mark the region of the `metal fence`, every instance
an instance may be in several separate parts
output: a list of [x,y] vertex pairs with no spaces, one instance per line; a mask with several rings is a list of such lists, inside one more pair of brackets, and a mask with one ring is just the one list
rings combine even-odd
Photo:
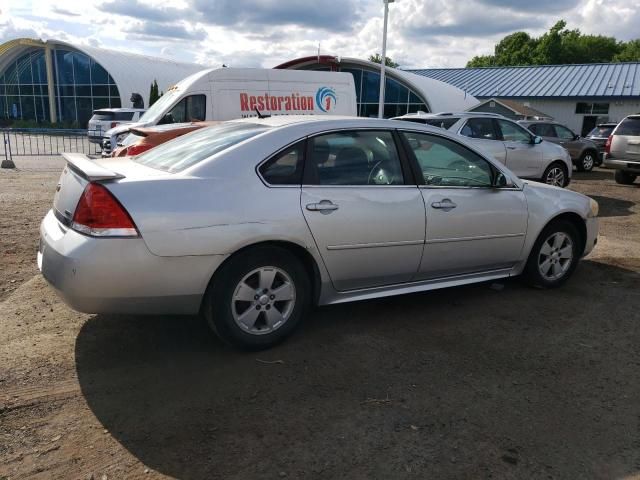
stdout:
[[[0,159],[4,168],[12,168],[14,157],[29,156],[56,156],[64,152],[76,152],[91,155],[97,155],[101,153],[100,142],[103,131],[97,130],[44,129],[9,128],[0,129],[2,140],[0,147]],[[89,141],[90,136],[94,138],[97,143]]]

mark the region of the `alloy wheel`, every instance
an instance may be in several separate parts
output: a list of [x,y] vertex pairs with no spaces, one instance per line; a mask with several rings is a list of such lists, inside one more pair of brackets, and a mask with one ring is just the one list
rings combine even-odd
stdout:
[[234,321],[244,331],[254,335],[261,335],[270,333],[284,325],[291,315],[294,309],[296,298],[296,292],[294,283],[289,275],[284,270],[270,266],[266,266],[255,269],[242,278],[234,290],[231,301],[231,309]]
[[594,158],[592,154],[587,153],[583,158],[582,163],[582,168],[587,171],[590,171],[593,167],[595,162]]
[[547,173],[545,179],[545,183],[555,186],[563,187],[565,183],[565,175],[564,171],[561,167],[557,166],[550,169]]
[[570,236],[563,232],[555,232],[546,239],[541,246],[538,258],[538,268],[541,276],[547,280],[553,281],[558,280],[564,276],[570,268],[574,258],[573,247],[573,243]]

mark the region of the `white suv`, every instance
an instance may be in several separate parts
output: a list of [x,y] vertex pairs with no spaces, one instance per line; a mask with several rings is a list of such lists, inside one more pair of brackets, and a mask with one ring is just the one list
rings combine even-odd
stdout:
[[562,147],[551,142],[544,141],[525,128],[501,115],[469,112],[429,114],[420,112],[401,116],[393,119],[420,123],[440,127],[471,139],[473,143],[492,155],[517,175],[522,178],[538,180],[548,184],[563,187],[569,185],[573,165],[568,151]]
[[137,121],[144,113],[146,109],[126,108],[105,108],[93,111],[93,115],[88,123],[88,137],[90,142],[100,144],[106,131],[119,125],[132,123]]

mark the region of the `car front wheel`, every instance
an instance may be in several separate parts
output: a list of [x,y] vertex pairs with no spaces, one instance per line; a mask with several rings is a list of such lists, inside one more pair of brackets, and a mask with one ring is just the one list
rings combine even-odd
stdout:
[[549,165],[542,176],[542,181],[548,185],[552,185],[556,187],[563,187],[568,184],[567,169],[564,165],[559,162],[555,162]]
[[253,350],[268,348],[280,342],[291,333],[301,321],[310,301],[310,282],[304,267],[296,257],[287,250],[276,247],[259,247],[239,254],[226,262],[216,274],[207,292],[204,307],[204,316],[211,329],[225,342],[239,348]]
[[568,221],[560,220],[551,223],[542,231],[532,249],[525,270],[525,277],[531,285],[546,288],[555,288],[563,284],[571,275],[576,268],[580,253],[579,242],[580,236],[575,226]]

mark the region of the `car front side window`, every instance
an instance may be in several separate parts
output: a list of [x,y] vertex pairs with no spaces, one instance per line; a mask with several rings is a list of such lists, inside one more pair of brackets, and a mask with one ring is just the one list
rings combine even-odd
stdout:
[[397,185],[404,185],[404,178],[397,149],[391,132],[385,131],[359,130],[361,131],[343,131],[316,136],[309,141],[308,159],[309,171],[309,183],[319,185],[350,185],[354,186]]
[[498,119],[497,122],[501,131],[502,135],[504,141],[510,141],[524,143],[531,143],[531,134],[521,127],[520,126],[508,121]]
[[491,187],[493,183],[493,170],[490,164],[480,156],[463,146],[451,140],[439,136],[413,132],[401,132],[414,155],[420,169],[426,185],[431,186],[476,187]]
[[575,138],[575,134],[568,129],[568,128],[558,125],[554,125],[558,137],[564,140],[572,140]]

